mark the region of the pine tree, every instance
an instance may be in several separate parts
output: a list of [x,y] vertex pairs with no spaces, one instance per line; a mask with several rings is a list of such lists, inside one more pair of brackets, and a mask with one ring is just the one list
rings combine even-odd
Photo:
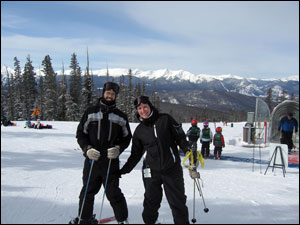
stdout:
[[50,120],[56,120],[57,118],[57,103],[58,99],[57,94],[57,87],[56,74],[53,69],[50,56],[46,55],[42,63],[43,67],[44,65],[43,71],[45,75],[45,110],[44,108],[45,119]]
[[30,55],[28,55],[26,59],[27,60],[24,67],[23,78],[23,89],[24,101],[23,114],[26,120],[30,120],[32,113],[34,109],[34,104],[37,96],[37,92],[36,85],[34,67],[32,66],[32,62],[30,59]]
[[269,88],[267,93],[267,97],[266,97],[265,101],[268,106],[270,111],[272,111],[273,107],[272,94],[272,88]]
[[[75,121],[79,120],[81,116],[80,112],[81,106],[82,83],[81,76],[81,69],[77,60],[77,57],[75,53],[73,53],[71,58],[71,62],[70,66],[71,70],[70,75],[70,84],[69,91],[70,99],[66,101],[71,101],[75,104],[68,103],[67,105],[68,116],[70,118],[74,118]],[[70,113],[74,113],[73,117],[72,115],[71,117]],[[68,107],[72,107],[70,108],[68,108]]]
[[14,112],[14,104],[15,100],[14,89],[15,89],[14,84],[14,79],[13,74],[9,73],[6,66],[7,83],[7,94],[6,99],[7,97],[8,114],[8,118],[9,120],[13,120],[15,119]]
[[45,88],[43,75],[42,77],[40,74],[39,79],[39,92],[38,103],[37,101],[36,105],[39,105],[40,111],[39,118],[42,120],[44,120],[44,116],[45,100]]
[[62,62],[62,79],[59,85],[58,103],[58,120],[66,121],[66,113],[67,109],[66,106],[67,96],[66,98],[67,92],[67,87],[66,76],[64,72],[64,65]]
[[87,64],[84,76],[84,81],[82,93],[82,107],[81,114],[89,107],[93,105],[92,96],[93,85],[92,78],[89,71],[89,63],[88,50],[87,53]]
[[7,111],[6,90],[4,88],[3,81],[4,77],[1,72],[1,121],[5,118],[7,118]]
[[133,70],[129,69],[128,74],[128,81],[129,79],[128,85],[128,89],[126,99],[126,113],[128,116],[128,120],[132,122],[135,120],[135,111],[133,103],[136,96],[135,97],[133,88],[132,79],[132,71]]
[[21,70],[20,65],[20,61],[16,58],[18,57],[14,57],[14,68],[15,66],[14,73],[15,92],[15,105],[14,103],[15,111],[15,119],[17,120],[22,119],[24,118],[23,113],[24,102],[23,91],[23,84]]
[[126,113],[126,103],[125,105],[126,100],[126,96],[127,88],[125,84],[125,78],[123,74],[119,79],[119,83],[120,91],[116,101],[117,102],[117,106],[121,111]]
[[280,98],[280,102],[282,102],[286,100],[287,98],[287,91],[286,90],[282,90],[282,94]]

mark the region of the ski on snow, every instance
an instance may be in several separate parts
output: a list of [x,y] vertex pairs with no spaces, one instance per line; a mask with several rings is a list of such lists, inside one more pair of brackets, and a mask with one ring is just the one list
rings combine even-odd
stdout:
[[116,219],[113,215],[112,217],[109,217],[101,219],[98,221],[98,224],[103,224],[113,221],[117,220]]

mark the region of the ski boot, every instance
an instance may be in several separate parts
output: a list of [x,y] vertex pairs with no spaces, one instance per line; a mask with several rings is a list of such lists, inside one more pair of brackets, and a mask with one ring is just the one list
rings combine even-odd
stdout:
[[94,217],[97,215],[94,214],[91,218],[87,220],[85,219],[81,219],[80,223],[79,222],[79,217],[77,217],[70,221],[69,224],[93,224],[98,224],[98,220]]

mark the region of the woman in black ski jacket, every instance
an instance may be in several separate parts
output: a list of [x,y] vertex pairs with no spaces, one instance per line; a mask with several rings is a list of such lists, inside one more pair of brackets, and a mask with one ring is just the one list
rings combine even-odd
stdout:
[[140,160],[146,151],[147,154],[143,164],[143,179],[145,190],[144,208],[142,217],[145,223],[156,223],[158,216],[158,212],[162,198],[162,185],[163,185],[167,199],[172,211],[174,222],[182,224],[189,223],[188,218],[188,209],[186,205],[186,198],[184,186],[183,172],[177,146],[178,145],[186,152],[189,147],[185,134],[181,127],[170,115],[158,113],[146,96],[141,96],[135,100],[135,106],[138,112],[137,116],[140,122],[134,133],[132,141],[132,147],[131,154],[126,163],[120,171],[121,174],[129,173],[137,164]]

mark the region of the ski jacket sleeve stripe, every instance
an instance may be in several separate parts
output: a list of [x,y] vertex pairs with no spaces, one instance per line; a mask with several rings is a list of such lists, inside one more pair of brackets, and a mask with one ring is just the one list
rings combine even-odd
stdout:
[[83,131],[85,134],[89,134],[88,133],[87,129],[90,122],[95,121],[100,121],[103,117],[103,115],[101,111],[98,111],[100,112],[89,114],[88,115],[86,121],[84,123],[83,127]]

